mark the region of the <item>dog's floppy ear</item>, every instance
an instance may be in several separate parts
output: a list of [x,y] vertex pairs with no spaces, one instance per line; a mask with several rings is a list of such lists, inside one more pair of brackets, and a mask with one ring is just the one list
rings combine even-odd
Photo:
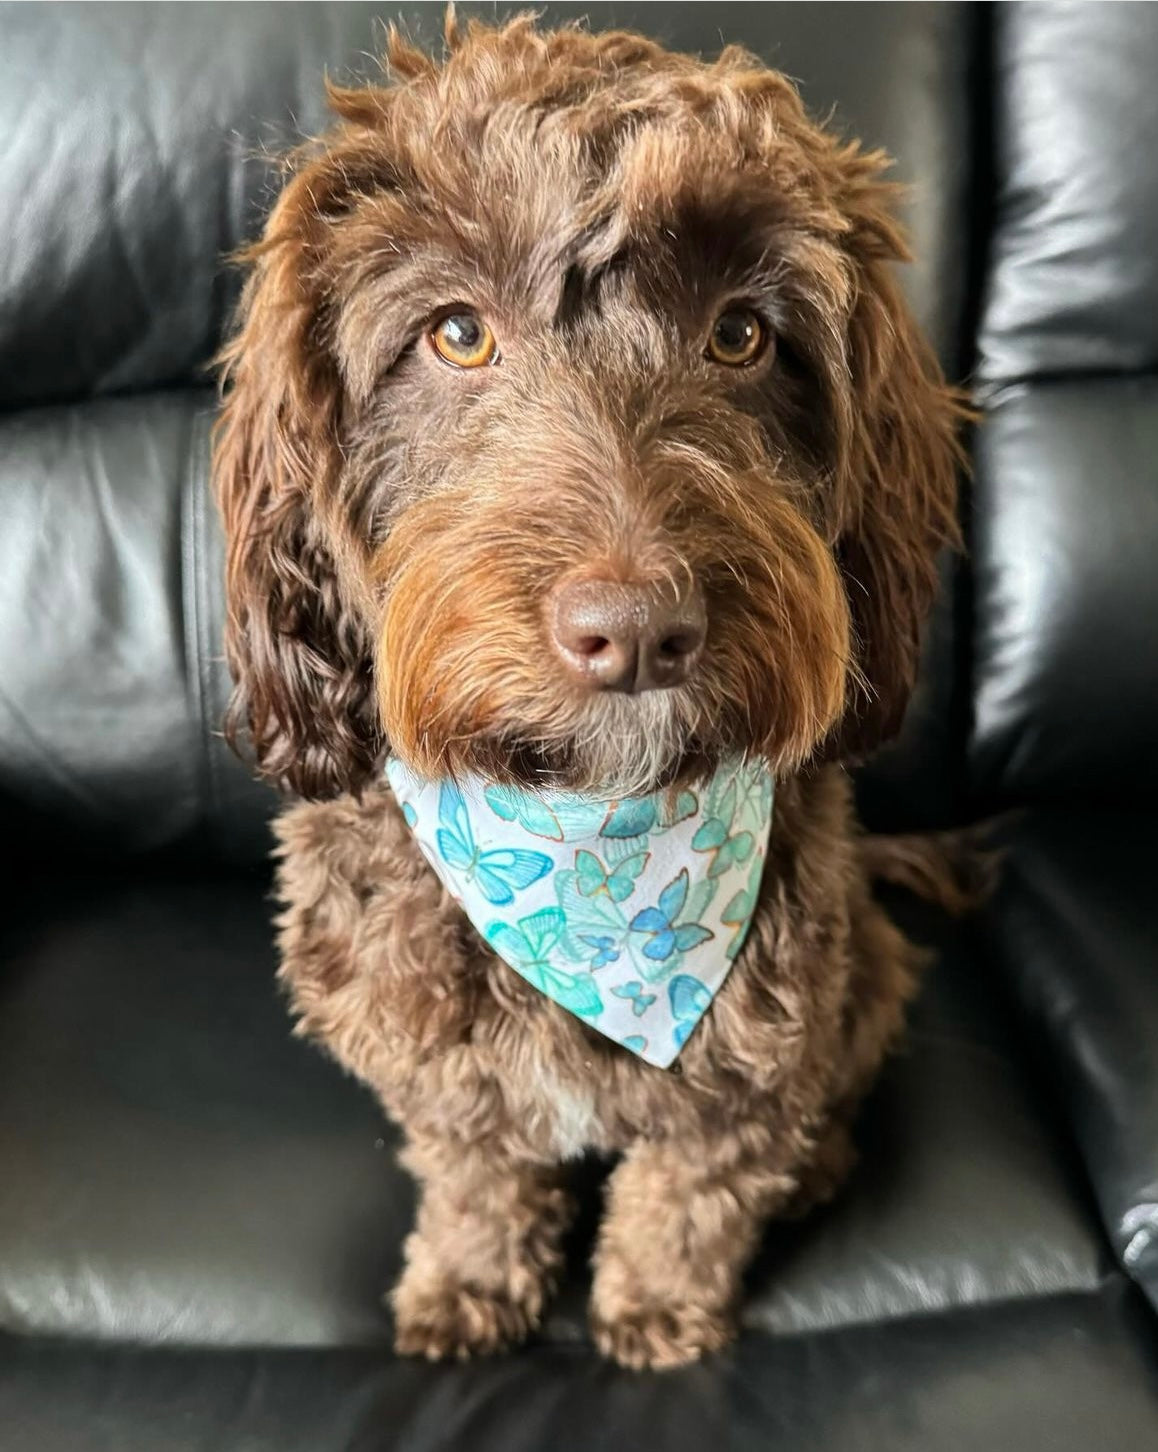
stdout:
[[936,592],[940,549],[960,544],[956,510],[958,470],[964,460],[957,433],[967,412],[957,391],[946,386],[939,364],[913,321],[890,264],[907,258],[906,245],[890,210],[894,189],[878,181],[885,159],[849,149],[841,157],[848,187],[842,206],[853,227],[846,245],[855,266],[855,299],[848,331],[848,366],[837,399],[837,491],[842,510],[836,552],[844,576],[852,621],[859,679],[851,689],[846,713],[829,745],[828,755],[860,759],[899,730],[917,670],[921,629]]
[[253,267],[241,298],[238,333],[222,354],[225,400],[215,439],[214,486],[226,534],[226,655],[236,684],[226,717],[226,736],[235,745],[248,734],[260,773],[282,786],[311,799],[359,787],[374,768],[380,750],[374,719],[371,658],[361,621],[343,602],[332,555],[324,537],[325,504],[339,471],[340,379],[327,342],[327,302],[318,264],[330,205],[341,207],[342,171],[322,159],[299,170],[284,189],[262,239],[244,258]]
[[[372,214],[375,201],[404,192],[407,182],[405,121],[398,118],[395,99],[407,82],[436,81],[439,67],[390,26],[383,65],[402,87],[370,84],[347,88],[327,83],[328,101],[339,122],[333,131],[289,158],[290,175],[259,242],[241,257],[252,268],[242,295],[236,335],[220,355],[225,402],[215,437],[214,484],[227,539],[226,654],[236,685],[226,716],[226,737],[236,745],[248,734],[261,774],[311,799],[359,789],[376,770],[385,747],[376,712],[371,648],[365,621],[341,589],[343,563],[346,578],[357,577],[357,555],[367,541],[351,536],[340,498],[342,409],[351,383],[349,357],[339,363],[340,314],[354,287],[357,265],[373,273],[385,253],[381,219]],[[445,34],[452,49],[462,41],[450,11]],[[360,231],[352,222],[367,207],[371,214]]]

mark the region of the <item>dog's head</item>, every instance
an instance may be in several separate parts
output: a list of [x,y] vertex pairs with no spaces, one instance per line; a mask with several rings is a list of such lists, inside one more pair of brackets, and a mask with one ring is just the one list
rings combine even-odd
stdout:
[[359,787],[388,746],[422,773],[475,770],[492,777],[616,792],[647,790],[743,749],[787,771],[816,755],[859,756],[896,728],[913,681],[920,625],[933,596],[937,548],[954,536],[956,403],[907,315],[889,266],[904,255],[880,158],[811,125],[791,84],[735,48],[708,66],[631,35],[539,30],[525,19],[499,29],[451,26],[442,65],[391,37],[392,86],[331,91],[339,127],[299,157],[252,259],[237,336],[225,353],[229,388],[214,467],[228,539],[228,653],[237,682],[231,725],[249,728],[261,770],[307,796]]

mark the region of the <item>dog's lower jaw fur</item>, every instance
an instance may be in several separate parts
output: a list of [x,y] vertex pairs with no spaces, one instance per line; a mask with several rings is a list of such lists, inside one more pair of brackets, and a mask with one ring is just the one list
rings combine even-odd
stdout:
[[904,1005],[915,983],[917,954],[869,895],[844,772],[832,767],[781,783],[761,896],[747,941],[727,981],[671,1071],[658,1070],[611,1044],[531,988],[487,949],[428,867],[385,786],[325,803],[296,805],[279,820],[282,974],[302,1030],[372,1088],[405,1135],[403,1160],[422,1186],[420,1209],[393,1300],[398,1350],[438,1358],[490,1352],[520,1341],[538,1327],[558,1270],[570,1211],[563,1162],[584,1148],[622,1155],[612,1172],[595,1262],[590,1321],[599,1348],[628,1367],[672,1367],[723,1345],[733,1331],[741,1276],[767,1219],[833,1193],[850,1163],[847,1120],[902,1025]]

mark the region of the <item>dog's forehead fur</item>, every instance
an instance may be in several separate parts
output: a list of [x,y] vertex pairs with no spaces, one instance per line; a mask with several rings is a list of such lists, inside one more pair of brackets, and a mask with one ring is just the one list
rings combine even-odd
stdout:
[[[472,24],[457,35],[441,64],[391,34],[386,57],[395,84],[349,90],[330,88],[334,108],[354,129],[389,135],[397,165],[441,200],[470,201],[472,178],[485,171],[492,185],[546,176],[572,207],[596,199],[606,181],[612,180],[628,206],[655,204],[684,186],[705,163],[723,171],[759,170],[786,197],[806,190],[815,204],[826,190],[827,155],[842,144],[810,124],[792,84],[739,47],[729,47],[711,64],[670,52],[642,37],[615,33],[593,34],[578,28],[541,32],[527,18],[498,29]],[[836,206],[823,221],[836,231],[848,225]]]
[[[711,64],[670,54],[637,37],[569,30],[542,34],[528,20],[497,31],[472,26],[440,67],[393,37],[389,55],[397,80],[393,86],[331,93],[346,132],[328,143],[328,166],[343,190],[332,219],[326,268],[343,303],[338,327],[349,383],[363,394],[407,341],[407,321],[443,303],[454,288],[511,328],[555,322],[605,298],[608,271],[633,286],[637,299],[687,330],[701,327],[729,291],[776,302],[778,326],[806,330],[807,322],[793,315],[793,299],[822,292],[829,312],[847,313],[853,295],[853,272],[840,245],[855,227],[836,195],[854,150],[811,125],[791,84],[736,47]],[[901,256],[899,238],[890,230],[879,238],[884,253]],[[364,347],[368,320],[378,321],[376,347]],[[860,160],[869,173],[884,163],[868,155]]]

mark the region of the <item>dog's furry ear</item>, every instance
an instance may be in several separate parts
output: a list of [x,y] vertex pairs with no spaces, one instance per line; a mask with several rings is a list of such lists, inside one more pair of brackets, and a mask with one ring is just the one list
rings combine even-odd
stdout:
[[841,157],[847,188],[842,207],[853,228],[847,245],[856,269],[855,300],[848,330],[848,365],[843,386],[837,388],[837,493],[842,511],[836,553],[846,581],[859,676],[852,688],[845,716],[835,731],[828,755],[860,759],[899,730],[917,670],[922,627],[937,590],[939,552],[960,542],[956,508],[958,475],[963,459],[958,432],[967,413],[959,393],[946,385],[938,362],[914,322],[891,268],[894,262],[907,259],[907,248],[891,208],[895,189],[878,180],[886,160],[849,149]]
[[215,439],[214,484],[226,535],[226,655],[236,684],[226,717],[226,736],[235,746],[248,734],[260,774],[303,796],[315,799],[358,788],[374,769],[380,750],[374,719],[371,657],[361,621],[343,602],[332,555],[324,537],[325,503],[338,473],[342,391],[327,339],[326,301],[317,266],[328,204],[341,199],[327,194],[328,182],[336,186],[341,173],[318,163],[299,170],[283,191],[262,239],[244,258],[253,267],[241,299],[238,333],[222,354],[225,400]]

